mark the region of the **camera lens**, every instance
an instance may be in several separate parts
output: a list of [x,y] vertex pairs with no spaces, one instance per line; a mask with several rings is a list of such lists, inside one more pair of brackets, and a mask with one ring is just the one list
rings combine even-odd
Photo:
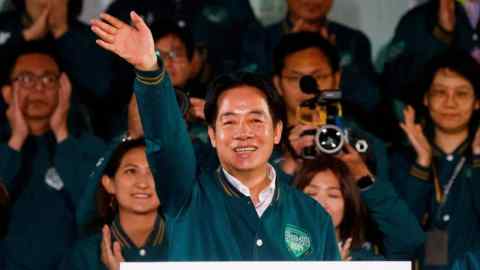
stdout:
[[340,152],[345,142],[344,136],[342,130],[338,127],[334,125],[324,125],[318,129],[315,138],[316,147],[320,152],[328,154],[335,154]]

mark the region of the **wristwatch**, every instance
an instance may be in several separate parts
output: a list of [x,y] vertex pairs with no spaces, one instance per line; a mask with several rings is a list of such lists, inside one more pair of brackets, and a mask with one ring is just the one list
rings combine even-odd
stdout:
[[368,175],[367,175],[360,177],[357,181],[357,185],[360,190],[363,191],[367,189],[372,185],[373,185],[375,180],[372,176]]

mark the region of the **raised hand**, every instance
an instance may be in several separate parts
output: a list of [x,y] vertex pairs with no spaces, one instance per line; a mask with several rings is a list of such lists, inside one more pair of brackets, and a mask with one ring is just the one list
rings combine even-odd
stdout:
[[65,33],[68,31],[68,0],[50,0],[51,9],[48,18],[48,27],[53,36],[57,39],[61,37]]
[[8,144],[11,148],[17,151],[20,150],[29,134],[29,127],[21,109],[22,102],[19,98],[17,93],[12,87],[8,86],[4,86],[2,90],[4,94],[5,99],[8,104],[8,108],[6,114],[10,127],[12,133],[10,138]]
[[101,245],[101,260],[102,262],[108,270],[120,270],[120,263],[125,261],[121,253],[121,247],[118,241],[115,241],[112,247],[111,237],[111,233],[109,228],[106,224],[101,231],[103,235]]
[[60,86],[58,92],[58,103],[50,119],[50,127],[54,134],[58,143],[59,143],[66,139],[68,136],[67,120],[70,107],[71,88],[71,84],[68,78],[65,73],[62,73],[59,80]]
[[189,110],[189,116],[194,120],[205,120],[204,109],[205,105],[205,101],[204,99],[196,98],[189,98],[191,106]]
[[348,167],[354,179],[354,180],[358,180],[362,177],[364,176],[371,175],[371,173],[366,164],[360,155],[351,145],[347,143],[344,147],[343,149],[343,153],[339,154],[338,158],[342,160]]
[[347,238],[344,243],[338,243],[339,248],[342,261],[351,261],[352,259],[351,255],[350,257],[350,252],[352,240],[352,238]]
[[314,130],[317,128],[313,126],[303,125],[297,125],[292,129],[291,129],[288,135],[288,139],[291,149],[296,153],[293,153],[297,156],[301,156],[304,148],[310,147],[310,146],[314,145],[315,137],[314,135],[301,135],[306,131],[310,130]]
[[48,28],[48,20],[50,9],[49,5],[45,7],[40,16],[34,21],[32,25],[27,28],[23,30],[22,34],[24,38],[26,41],[30,41],[42,39],[47,35],[49,29]]
[[155,55],[155,50],[154,41],[150,30],[143,20],[139,15],[132,11],[130,14],[132,26],[129,25],[110,15],[103,13],[100,16],[101,20],[95,19],[91,21],[91,30],[96,33],[99,38],[96,42],[100,46],[118,55],[134,66],[137,69],[143,71],[152,71],[158,69],[157,59]]
[[453,32],[455,27],[456,20],[455,11],[455,0],[439,0],[438,21],[439,25],[444,29],[449,32]]
[[432,149],[430,144],[425,136],[421,125],[415,123],[415,110],[411,106],[407,106],[404,110],[404,123],[400,123],[400,126],[407,136],[411,144],[415,150],[417,154],[417,163],[424,167],[428,167],[431,165],[432,153]]

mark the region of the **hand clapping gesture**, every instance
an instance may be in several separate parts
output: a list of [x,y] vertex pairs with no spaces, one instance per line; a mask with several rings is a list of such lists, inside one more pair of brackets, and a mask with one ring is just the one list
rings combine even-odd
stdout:
[[417,163],[424,167],[428,167],[431,165],[432,153],[432,149],[430,144],[425,136],[421,125],[415,123],[415,110],[411,106],[407,106],[404,110],[404,123],[400,123],[400,126],[407,136],[411,144],[415,150],[417,154]]

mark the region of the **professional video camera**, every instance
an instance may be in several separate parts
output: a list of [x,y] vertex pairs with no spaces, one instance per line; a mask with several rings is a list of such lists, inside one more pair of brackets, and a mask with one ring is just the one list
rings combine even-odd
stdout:
[[368,143],[349,128],[344,127],[343,122],[341,101],[342,97],[340,90],[320,90],[315,79],[311,76],[303,76],[300,80],[300,90],[306,94],[313,94],[314,97],[301,103],[297,110],[297,119],[300,124],[318,127],[314,130],[305,131],[302,135],[315,135],[315,145],[311,147],[304,149],[302,155],[303,158],[314,158],[317,153],[336,154],[340,152],[346,143],[350,144],[360,153],[364,153],[368,151]]

